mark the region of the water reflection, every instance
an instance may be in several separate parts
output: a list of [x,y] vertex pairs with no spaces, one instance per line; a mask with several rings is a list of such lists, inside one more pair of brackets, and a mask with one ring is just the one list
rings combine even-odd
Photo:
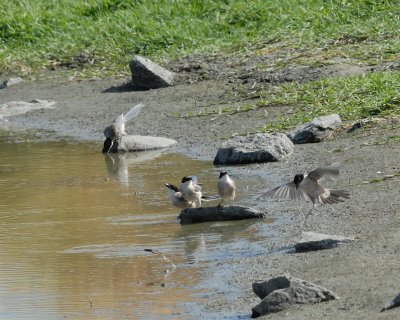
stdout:
[[[98,146],[66,141],[43,143],[6,143],[0,143],[2,154],[0,160],[0,284],[0,319],[53,319],[60,318],[83,319],[190,319],[190,309],[184,307],[184,302],[200,302],[199,289],[194,288],[204,277],[203,271],[213,262],[235,256],[252,255],[263,252],[262,246],[268,225],[263,221],[211,223],[181,226],[176,219],[178,212],[169,203],[163,182],[177,183],[184,175],[195,173],[203,183],[203,189],[215,194],[218,171],[210,162],[192,160],[181,155],[156,152],[102,156]],[[148,248],[159,250],[172,260],[176,268],[161,256],[146,252]]]

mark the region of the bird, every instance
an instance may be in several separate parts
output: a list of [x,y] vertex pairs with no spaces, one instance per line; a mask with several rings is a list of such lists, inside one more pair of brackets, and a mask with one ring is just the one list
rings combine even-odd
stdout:
[[320,180],[323,179],[333,181],[339,176],[339,171],[342,166],[342,161],[338,161],[327,166],[318,168],[306,174],[296,174],[293,180],[287,183],[277,187],[263,194],[261,197],[276,197],[300,201],[304,200],[305,201],[311,200],[313,204],[313,208],[315,208],[317,204],[331,204],[341,202],[350,197],[349,191],[341,190],[333,190],[325,188],[320,184]]
[[111,125],[107,126],[104,131],[105,140],[102,152],[104,153],[109,153],[112,147],[116,141],[121,139],[122,137],[126,135],[125,128],[125,123],[128,121],[133,119],[137,117],[144,105],[143,103],[138,103],[131,108],[126,114],[121,114],[113,121]]
[[198,208],[201,207],[202,195],[201,187],[198,183],[198,180],[196,176],[186,176],[182,178],[181,182],[180,191],[185,200],[189,202],[194,203],[194,206]]
[[231,178],[230,177],[226,171],[220,172],[219,179],[217,183],[218,193],[221,198],[221,200],[218,206],[222,206],[222,203],[227,200],[231,200],[234,201],[236,188],[235,181]]
[[166,186],[168,190],[168,194],[172,204],[176,207],[181,209],[192,208],[196,206],[196,203],[195,203],[188,201],[184,198],[182,194],[176,186],[172,184],[166,183],[165,182],[165,186]]

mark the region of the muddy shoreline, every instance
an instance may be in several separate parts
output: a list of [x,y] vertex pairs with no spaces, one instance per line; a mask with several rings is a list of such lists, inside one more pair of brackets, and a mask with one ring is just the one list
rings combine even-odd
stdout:
[[[248,200],[249,204],[266,211],[270,217],[282,218],[283,222],[276,226],[275,232],[280,234],[279,240],[273,237],[263,256],[233,259],[224,263],[232,265],[237,272],[225,276],[217,273],[236,294],[234,299],[223,290],[216,290],[204,307],[204,314],[230,315],[231,319],[251,315],[251,308],[260,302],[251,289],[251,283],[287,273],[325,287],[337,294],[341,299],[315,305],[299,305],[287,311],[265,317],[272,319],[395,319],[399,313],[396,309],[380,313],[381,308],[400,292],[400,282],[398,278],[399,256],[400,199],[399,195],[400,177],[382,178],[400,172],[400,153],[397,139],[387,139],[400,135],[400,123],[397,118],[373,123],[366,127],[349,133],[343,128],[333,140],[317,144],[296,145],[294,154],[286,161],[229,168],[235,178],[246,180],[246,175],[266,177],[246,190],[249,194],[275,186],[292,177],[294,173],[303,172],[339,159],[345,159],[343,174],[335,186],[351,191],[351,198],[344,203],[321,207],[316,214],[306,217],[311,204],[294,204],[283,201],[259,202],[253,197]],[[239,107],[251,98],[253,84],[226,80],[230,77],[200,79],[197,75],[191,84],[187,77],[191,70],[188,66],[188,73],[177,86],[158,90],[140,91],[130,91],[125,85],[129,79],[107,79],[92,81],[26,81],[0,91],[1,102],[21,100],[44,99],[56,101],[55,109],[39,110],[10,118],[0,125],[10,130],[34,129],[38,138],[55,139],[65,137],[98,142],[101,151],[104,127],[110,123],[116,115],[127,111],[135,103],[142,101],[147,104],[134,123],[127,126],[127,131],[131,134],[162,136],[177,140],[178,144],[172,147],[171,151],[183,153],[195,158],[211,161],[223,140],[237,133],[250,132],[263,125],[281,111],[278,107],[268,108],[268,114],[262,109],[230,114],[212,114],[208,111],[226,107]],[[308,253],[294,253],[290,250],[301,235],[302,230],[356,237],[356,242],[328,250]],[[236,96],[239,84],[249,95]],[[269,173],[273,173],[274,180],[268,179]],[[265,85],[257,81],[257,86]]]

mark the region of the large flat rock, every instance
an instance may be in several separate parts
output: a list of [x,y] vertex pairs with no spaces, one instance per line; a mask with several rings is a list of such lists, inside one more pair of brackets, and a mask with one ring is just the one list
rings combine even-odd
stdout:
[[116,152],[120,151],[124,152],[135,151],[142,151],[158,149],[166,148],[172,146],[178,142],[175,140],[163,137],[146,136],[134,135],[127,135],[122,137],[120,144],[116,141],[110,151],[112,152]]
[[11,101],[6,103],[0,104],[0,119],[22,114],[35,110],[44,109],[50,109],[54,108],[55,101],[35,99],[29,102],[25,101]]
[[280,161],[290,156],[293,152],[293,144],[285,134],[280,133],[272,134],[266,133],[264,134],[256,134],[248,136],[237,136],[225,142],[218,151],[213,162],[215,165],[238,164],[258,163]]
[[181,224],[197,223],[211,221],[241,220],[246,219],[259,218],[263,218],[265,215],[252,208],[248,207],[238,206],[228,206],[226,207],[222,206],[220,207],[216,206],[214,207],[190,208],[182,210],[178,218]]
[[303,252],[319,250],[330,249],[335,247],[341,244],[355,241],[355,238],[351,237],[347,237],[336,235],[331,235],[312,232],[303,232],[302,237],[299,241],[295,246],[296,252]]

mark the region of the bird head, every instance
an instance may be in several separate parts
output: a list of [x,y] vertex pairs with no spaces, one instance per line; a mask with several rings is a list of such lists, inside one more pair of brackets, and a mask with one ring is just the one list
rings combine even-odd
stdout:
[[181,182],[184,183],[190,181],[192,181],[192,176],[186,176],[184,177],[183,177]]
[[293,181],[296,186],[296,188],[298,187],[301,182],[302,182],[304,178],[304,174],[296,174]]
[[219,177],[220,178],[224,177],[222,176],[229,174],[225,171],[221,171],[223,172],[220,172]]
[[113,143],[112,139],[108,138],[106,138],[105,142],[104,140],[103,150],[102,148],[102,153],[104,154],[109,152],[113,144]]

